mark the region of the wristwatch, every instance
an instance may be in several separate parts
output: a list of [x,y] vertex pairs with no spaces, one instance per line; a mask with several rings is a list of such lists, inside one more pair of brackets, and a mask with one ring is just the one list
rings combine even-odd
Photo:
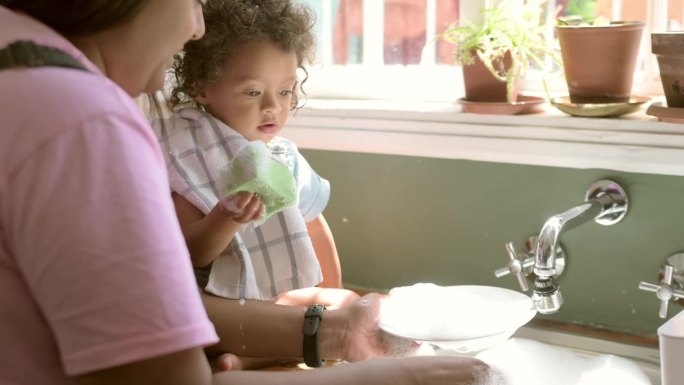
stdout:
[[314,368],[321,367],[325,361],[320,359],[319,342],[318,334],[321,321],[323,317],[323,313],[326,308],[322,305],[318,304],[314,304],[309,306],[306,311],[303,327],[303,351],[304,361],[307,366]]

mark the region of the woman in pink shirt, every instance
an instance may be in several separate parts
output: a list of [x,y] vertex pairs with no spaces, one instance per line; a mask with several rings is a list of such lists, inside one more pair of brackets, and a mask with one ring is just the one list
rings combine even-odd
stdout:
[[[218,342],[195,285],[188,254],[172,205],[163,158],[151,128],[131,97],[160,89],[173,55],[190,39],[202,37],[204,30],[201,0],[0,0],[0,235],[0,385],[101,384],[321,384],[465,384],[489,372],[486,365],[477,360],[448,357],[379,358],[317,370],[294,373],[243,371],[228,371],[213,376],[202,348]],[[317,324],[321,357],[354,361],[383,355],[377,341],[378,295],[369,295],[343,310],[329,310]],[[250,306],[235,314],[235,322],[245,328],[244,342],[261,356],[303,357],[303,308],[265,304]]]

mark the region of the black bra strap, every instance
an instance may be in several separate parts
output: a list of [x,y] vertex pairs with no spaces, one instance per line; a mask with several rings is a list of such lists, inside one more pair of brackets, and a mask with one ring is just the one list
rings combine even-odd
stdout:
[[11,68],[24,67],[34,67],[53,66],[77,69],[87,71],[87,69],[77,60],[65,52],[55,48],[39,45],[27,40],[20,40],[12,43],[0,50],[0,70]]

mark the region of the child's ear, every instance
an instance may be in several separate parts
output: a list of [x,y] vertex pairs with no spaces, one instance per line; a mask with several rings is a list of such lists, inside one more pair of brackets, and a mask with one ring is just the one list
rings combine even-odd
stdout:
[[199,92],[195,98],[197,102],[198,102],[203,105],[207,105],[208,103],[208,97],[206,93],[206,91],[202,90],[204,91]]

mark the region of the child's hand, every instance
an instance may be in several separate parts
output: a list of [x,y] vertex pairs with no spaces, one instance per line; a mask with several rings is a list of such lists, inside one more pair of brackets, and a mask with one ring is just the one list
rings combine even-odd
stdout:
[[232,220],[239,223],[247,223],[251,221],[258,220],[263,216],[265,208],[258,195],[250,192],[240,192],[230,196],[226,196],[220,199],[218,204],[226,215]]

